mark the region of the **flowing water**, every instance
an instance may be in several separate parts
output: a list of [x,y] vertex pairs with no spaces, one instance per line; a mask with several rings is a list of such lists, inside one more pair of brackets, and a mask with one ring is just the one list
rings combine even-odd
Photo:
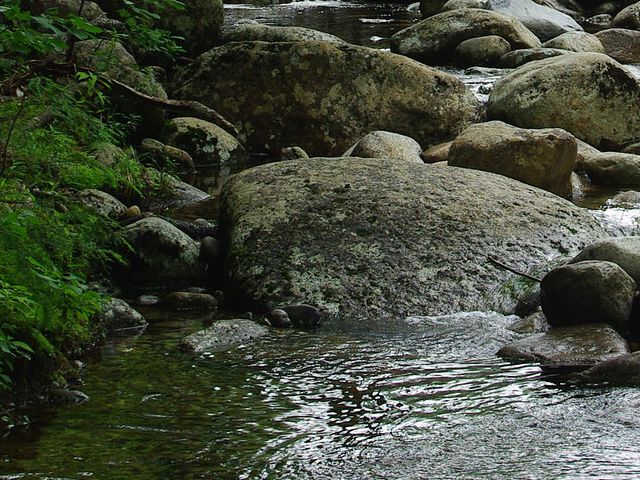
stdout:
[[[317,331],[273,331],[266,337],[226,353],[197,357],[179,352],[178,343],[183,336],[201,328],[204,320],[150,310],[145,313],[151,323],[143,335],[109,340],[86,361],[81,389],[92,398],[82,405],[32,411],[33,422],[0,440],[0,478],[5,479],[353,479],[640,479],[640,391],[632,389],[578,389],[542,372],[536,363],[507,363],[494,355],[501,346],[519,336],[507,328],[515,319],[488,313],[465,313],[448,317],[420,317],[367,324],[330,324]],[[306,25],[333,33],[353,42],[384,47],[390,34],[415,20],[404,5],[326,1],[306,1],[272,7],[226,6],[227,21],[249,18],[280,25]],[[607,200],[616,192],[601,191],[581,196],[580,203],[592,209],[610,229],[634,231],[639,217],[637,207],[614,205]],[[472,71],[456,73],[481,96],[502,72]],[[218,190],[224,173],[202,180],[213,193]],[[184,217],[213,216],[213,204],[205,210],[181,212]]]

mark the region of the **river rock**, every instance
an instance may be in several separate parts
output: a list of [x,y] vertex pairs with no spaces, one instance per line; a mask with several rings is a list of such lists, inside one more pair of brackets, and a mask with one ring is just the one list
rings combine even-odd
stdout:
[[634,30],[630,30],[619,28],[614,28],[600,31],[594,35],[601,41],[606,54],[618,61],[627,64],[635,64],[640,63],[640,32]]
[[596,184],[620,187],[629,187],[640,186],[640,155],[615,152],[605,152],[592,156],[583,162],[582,168],[588,175],[591,181]]
[[185,8],[159,11],[159,27],[185,39],[181,42],[188,54],[194,56],[204,52],[215,45],[221,33],[224,19],[224,9],[222,0],[191,0],[182,3]]
[[198,293],[192,292],[180,291],[178,292],[172,292],[163,299],[163,304],[166,308],[174,310],[207,311],[212,311],[216,310],[218,304],[216,298],[207,293]]
[[595,260],[613,262],[622,268],[627,274],[633,278],[637,285],[640,285],[640,237],[635,236],[606,239],[597,241],[585,247],[570,263],[576,263],[589,260]]
[[575,53],[529,63],[517,69],[496,82],[488,100],[488,117],[522,127],[533,128],[557,127],[566,130],[582,140],[598,148],[618,146],[640,140],[640,111],[637,107],[640,102],[640,86],[634,77],[619,64],[604,54],[590,53]]
[[292,146],[290,147],[286,147],[282,149],[281,148],[280,157],[281,160],[286,160],[307,159],[310,157],[305,150],[298,146]]
[[177,77],[175,95],[180,98],[195,99],[215,108],[227,118],[237,124],[255,150],[278,153],[283,146],[298,145],[311,154],[325,153],[338,155],[369,132],[376,130],[387,130],[409,136],[422,144],[437,143],[452,138],[463,128],[478,118],[480,105],[469,89],[453,76],[427,67],[404,57],[364,47],[331,44],[326,42],[275,43],[249,42],[230,44],[213,49],[200,57],[189,67],[182,70]]
[[[244,305],[255,304],[254,310],[268,309],[268,305],[310,303],[332,314],[358,317],[405,316],[412,314],[436,315],[469,310],[492,310],[511,311],[516,303],[512,290],[499,288],[513,275],[487,261],[490,255],[522,271],[564,251],[576,250],[605,235],[598,222],[589,214],[556,196],[505,177],[485,172],[377,159],[347,158],[316,158],[308,160],[281,162],[256,167],[237,174],[224,185],[221,197],[222,226],[228,241],[229,297]],[[473,202],[460,201],[473,197]]]
[[226,351],[252,340],[263,336],[268,333],[268,328],[251,320],[244,319],[216,320],[211,326],[205,329],[189,335],[181,340],[180,344],[180,348],[186,351],[197,354],[208,353],[212,353]]
[[629,354],[623,354],[613,358],[604,361],[578,374],[574,379],[581,383],[596,384],[605,384],[609,386],[628,387],[635,387],[640,386],[640,352],[636,352]]
[[451,61],[455,48],[463,41],[472,38],[493,35],[500,36],[510,43],[511,49],[540,47],[540,41],[536,36],[516,19],[507,15],[486,10],[465,8],[440,13],[398,32],[391,37],[391,47],[392,51],[417,59],[425,63],[443,64]]
[[496,65],[499,59],[511,50],[510,44],[504,38],[494,35],[472,38],[459,43],[454,52],[454,56],[456,63],[464,67],[469,66],[487,66]]
[[420,11],[423,17],[427,18],[442,12],[442,8],[447,1],[448,0],[420,0]]
[[127,208],[124,204],[108,193],[94,189],[86,189],[78,193],[77,197],[81,203],[96,213],[102,216],[116,218],[121,216],[126,212]]
[[448,165],[487,171],[500,174],[549,191],[561,196],[568,197],[571,193],[570,175],[573,171],[577,148],[575,138],[566,131],[559,129],[523,129],[509,125],[499,121],[494,121],[472,125],[464,130],[452,143],[448,158]]
[[247,152],[235,137],[216,125],[201,119],[188,117],[178,117],[170,120],[166,123],[164,135],[165,142],[189,153],[197,166],[209,166],[213,165],[228,166],[240,166],[245,164],[247,160]]
[[334,35],[304,27],[290,26],[271,26],[259,23],[255,21],[244,21],[235,25],[224,33],[222,37],[222,43],[255,41],[270,42],[289,42],[322,41],[337,44],[346,44],[345,41]]
[[[210,198],[209,194],[197,188],[170,175],[155,171],[154,173],[160,180],[160,190],[145,198],[145,207],[151,211],[158,211],[190,205]],[[153,169],[146,170],[153,172]]]
[[613,26],[620,28],[626,28],[636,30],[640,30],[640,2],[636,2],[628,6],[623,9],[614,17],[613,22]]
[[344,157],[350,156],[354,157],[371,158],[391,158],[420,164],[424,163],[420,156],[422,150],[420,146],[416,141],[409,137],[392,132],[380,131],[375,131],[366,135],[342,155]]
[[553,326],[561,326],[592,323],[606,323],[623,332],[628,330],[636,285],[635,281],[617,264],[606,261],[582,261],[557,268],[548,273],[541,281],[541,294],[542,308],[549,323]]
[[629,352],[628,344],[617,332],[608,325],[600,324],[594,324],[550,329],[547,333],[536,334],[516,341],[500,349],[498,355],[504,358],[539,362],[545,366],[582,368],[591,366]]
[[97,316],[97,322],[107,331],[115,331],[131,329],[139,329],[144,327],[148,324],[143,315],[134,309],[127,303],[121,299],[111,298],[103,307],[101,312]]
[[514,17],[543,41],[550,39],[567,32],[582,31],[582,27],[571,17],[561,12],[537,3],[532,0],[449,0],[443,7],[443,11],[465,8],[477,8],[502,13]]
[[582,22],[584,29],[591,33],[595,33],[602,30],[612,28],[613,26],[613,16],[607,13],[591,16]]
[[317,307],[305,304],[295,304],[293,305],[287,305],[279,307],[282,311],[286,312],[293,326],[297,328],[316,328],[321,326],[323,318],[322,313]]
[[576,139],[577,143],[577,153],[576,162],[573,169],[577,172],[581,172],[584,171],[584,165],[586,161],[590,158],[595,156],[601,153],[598,149],[579,139]]
[[640,155],[640,142],[635,142],[637,143],[633,143],[626,146],[622,149],[622,153],[629,153],[637,155]]
[[[610,200],[612,204],[635,205],[640,205],[640,192],[631,190],[627,191],[621,192],[617,194]],[[636,281],[640,284],[640,282]]]
[[168,222],[157,217],[148,217],[128,226],[123,229],[124,236],[133,248],[129,270],[125,280],[128,285],[136,287],[152,287],[185,286],[199,283],[203,276],[203,267],[199,261],[199,247],[197,242]]
[[190,171],[196,170],[196,166],[191,155],[187,152],[177,147],[165,144],[157,140],[149,138],[144,138],[140,145],[140,149],[151,156],[156,164],[165,164],[168,162],[174,162],[181,167]]
[[422,152],[421,157],[424,163],[433,164],[441,162],[447,162],[449,152],[452,142],[443,142],[445,143],[438,144],[431,147]]
[[559,56],[567,53],[567,51],[554,48],[544,48],[522,49],[508,52],[499,59],[498,64],[504,68],[516,68],[529,62]]
[[534,334],[547,332],[550,328],[550,326],[546,320],[546,318],[541,310],[539,310],[523,318],[516,321],[507,328],[517,333],[524,334]]
[[587,52],[604,53],[605,51],[603,46],[599,39],[596,36],[586,32],[568,32],[545,42],[541,47],[559,49],[572,52]]

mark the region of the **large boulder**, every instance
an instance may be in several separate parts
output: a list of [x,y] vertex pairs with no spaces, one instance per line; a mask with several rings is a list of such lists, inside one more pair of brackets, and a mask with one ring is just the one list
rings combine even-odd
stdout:
[[640,86],[635,78],[619,64],[604,54],[588,53],[574,53],[526,64],[497,81],[488,100],[488,117],[522,127],[533,128],[557,127],[566,130],[575,136],[598,148],[620,146],[640,139]]
[[627,342],[610,326],[602,324],[595,324],[551,329],[549,332],[534,335],[518,340],[500,349],[498,355],[505,358],[539,362],[544,366],[582,368],[589,367],[630,352]]
[[640,186],[640,155],[627,153],[611,152],[604,152],[589,157],[582,162],[582,170],[586,172],[592,182],[596,184],[619,187],[636,187]]
[[178,287],[189,286],[201,282],[203,278],[203,267],[199,259],[199,247],[197,242],[171,224],[157,217],[149,217],[134,223],[124,228],[123,233],[133,250],[130,256],[130,264],[123,280],[130,287],[140,289],[163,287]]
[[634,236],[622,237],[600,240],[593,243],[584,248],[570,263],[575,263],[590,260],[596,260],[612,262],[618,265],[629,275],[634,279],[637,285],[640,285],[640,237]]
[[276,43],[248,42],[228,44],[211,50],[180,71],[174,81],[174,95],[179,98],[198,100],[216,109],[239,127],[254,150],[278,153],[284,147],[297,144],[312,155],[323,154],[339,155],[364,135],[375,130],[393,131],[413,138],[423,146],[448,140],[478,117],[479,103],[468,88],[453,76],[427,67],[404,57],[364,47],[316,42]]
[[613,22],[613,26],[620,28],[626,28],[630,29],[639,30],[640,28],[640,1],[624,8],[614,17]]
[[577,53],[584,52],[604,53],[604,48],[601,42],[596,36],[586,32],[570,32],[558,36],[545,42],[542,46],[545,48],[549,48],[560,49]]
[[544,41],[567,32],[582,31],[582,27],[570,16],[558,11],[530,0],[449,0],[443,7],[443,11],[464,8],[477,8],[502,13],[514,17],[537,36],[540,40]]
[[450,62],[457,45],[466,40],[472,38],[493,35],[500,36],[510,43],[511,49],[526,48],[535,48],[541,46],[539,39],[515,18],[503,14],[481,9],[459,9],[441,13],[402,30],[391,36],[391,50],[427,63],[441,64]]
[[244,305],[254,304],[258,310],[284,304],[306,303],[325,309],[328,313],[362,317],[401,316],[411,314],[437,315],[470,310],[512,310],[516,303],[513,289],[502,287],[514,275],[490,262],[490,256],[523,271],[563,252],[577,250],[593,239],[604,237],[602,227],[586,212],[556,196],[505,177],[485,172],[447,167],[441,168],[385,159],[341,158],[315,158],[262,165],[237,174],[224,185],[221,197],[221,219],[228,249],[229,298]]
[[621,331],[628,331],[636,286],[635,281],[618,265],[612,262],[591,260],[570,264],[554,269],[543,278],[541,284],[541,300],[543,311],[549,323],[553,326],[562,326],[591,323],[606,323]]
[[222,43],[256,41],[271,42],[289,42],[312,41],[323,41],[338,44],[345,44],[346,42],[338,37],[324,32],[303,27],[289,26],[271,26],[259,23],[255,21],[247,21],[235,25],[230,29],[224,32],[222,39]]
[[640,63],[640,32],[638,31],[619,28],[614,28],[601,31],[595,34],[602,44],[606,54],[618,61],[625,64],[635,64]]
[[573,171],[577,149],[575,137],[562,129],[522,129],[497,121],[472,125],[464,130],[453,142],[449,151],[448,165],[487,171],[500,174],[552,192],[565,198],[571,194],[571,185],[570,178]]

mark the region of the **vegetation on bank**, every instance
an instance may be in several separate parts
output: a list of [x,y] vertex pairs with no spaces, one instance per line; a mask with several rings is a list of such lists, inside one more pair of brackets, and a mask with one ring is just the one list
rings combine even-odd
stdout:
[[[118,223],[90,211],[75,199],[76,192],[89,188],[103,190],[132,203],[162,185],[162,175],[145,168],[133,150],[125,147],[139,122],[137,116],[117,113],[110,98],[109,82],[97,71],[78,69],[71,54],[75,41],[97,38],[121,42],[137,50],[169,56],[179,52],[178,38],[153,26],[165,9],[182,7],[177,0],[118,1],[118,29],[111,30],[91,24],[82,17],[83,0],[76,14],[49,9],[37,14],[23,6],[19,0],[8,0],[0,7],[0,397],[8,398],[17,390],[31,387],[24,380],[34,374],[51,378],[60,372],[67,359],[95,340],[98,330],[94,318],[107,298],[90,289],[88,283],[94,277],[107,274],[114,263],[123,261],[122,254],[128,247],[118,233]],[[107,162],[97,153],[113,145],[124,147]]]

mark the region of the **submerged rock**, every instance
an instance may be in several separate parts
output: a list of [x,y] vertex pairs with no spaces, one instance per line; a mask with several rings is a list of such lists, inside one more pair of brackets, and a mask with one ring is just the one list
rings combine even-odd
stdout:
[[392,51],[417,59],[425,63],[443,64],[451,61],[455,48],[462,42],[471,38],[493,35],[504,38],[510,45],[512,49],[541,47],[540,40],[520,22],[511,16],[486,10],[471,8],[465,8],[440,13],[396,33],[391,38],[391,47]]
[[577,150],[576,141],[572,134],[560,129],[524,129],[512,126],[499,121],[493,121],[473,125],[464,130],[453,142],[449,151],[448,165],[487,171],[500,174],[549,191],[564,197],[570,196],[571,191],[570,177],[573,171]]
[[539,362],[544,366],[585,368],[629,352],[629,348],[626,341],[610,326],[602,324],[593,324],[552,329],[546,333],[537,334],[516,341],[503,347],[498,351],[498,355],[504,358]]
[[602,362],[577,375],[574,379],[580,383],[597,384],[606,384],[610,386],[624,386],[635,387],[640,386],[640,352],[635,352],[631,354],[624,354]]
[[554,326],[561,326],[590,323],[606,323],[623,332],[630,330],[630,319],[636,286],[635,281],[617,264],[606,261],[582,261],[557,268],[548,273],[541,281],[541,294],[542,308],[549,323]]
[[264,336],[269,332],[268,328],[251,320],[244,319],[216,320],[211,326],[205,329],[194,333],[182,339],[180,343],[180,348],[186,351],[197,354],[221,352],[231,349],[252,340]]
[[500,290],[511,274],[492,265],[487,258],[491,255],[523,271],[560,253],[581,249],[586,244],[605,235],[596,220],[586,212],[554,195],[495,174],[458,168],[445,168],[379,159],[345,158],[315,158],[310,160],[282,162],[261,166],[241,172],[226,183],[221,196],[222,227],[227,237],[230,292],[237,302],[256,304],[256,311],[267,305],[310,303],[332,314],[359,317],[427,315],[473,310],[511,310],[517,303],[510,289]]
[[175,96],[199,101],[214,108],[237,125],[254,151],[279,153],[282,147],[298,145],[311,154],[340,154],[365,135],[374,130],[387,130],[406,135],[425,145],[448,140],[478,118],[480,105],[471,92],[462,82],[451,75],[434,70],[404,57],[370,48],[317,42],[276,43],[253,42],[233,43],[213,49],[199,57],[189,66],[179,71],[173,83]]
[[488,107],[488,117],[522,127],[533,128],[559,127],[597,148],[607,148],[624,145],[640,139],[640,111],[637,107],[640,102],[640,86],[635,78],[619,64],[606,55],[594,53],[575,53],[529,63],[508,74],[496,83],[489,98]]

